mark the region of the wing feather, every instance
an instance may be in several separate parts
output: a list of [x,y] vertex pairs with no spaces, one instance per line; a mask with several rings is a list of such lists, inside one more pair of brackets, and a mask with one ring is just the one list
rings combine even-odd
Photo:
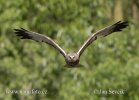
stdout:
[[20,39],[30,39],[34,40],[38,42],[43,42],[48,44],[52,46],[57,50],[65,57],[66,56],[66,52],[56,43],[50,38],[48,37],[35,32],[29,31],[23,28],[19,28],[21,29],[13,29],[15,30],[15,34],[20,37],[22,38]]
[[80,48],[77,53],[80,57],[81,55],[86,48],[94,41],[100,36],[103,36],[104,37],[114,32],[118,32],[123,30],[122,29],[126,28],[128,26],[128,22],[122,22],[120,21],[116,23],[101,30],[91,35],[84,43]]

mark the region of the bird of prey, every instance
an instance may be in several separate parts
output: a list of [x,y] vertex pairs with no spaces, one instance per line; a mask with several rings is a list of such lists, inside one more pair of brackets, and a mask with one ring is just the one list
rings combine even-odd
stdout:
[[50,37],[42,35],[38,33],[27,30],[23,28],[18,29],[14,29],[17,36],[21,37],[21,39],[29,39],[34,40],[38,42],[43,42],[52,46],[53,47],[63,55],[65,59],[66,63],[66,67],[72,68],[76,68],[79,64],[80,57],[81,55],[87,47],[99,37],[102,37],[100,36],[104,37],[110,34],[115,32],[119,32],[123,30],[122,29],[126,28],[128,26],[128,22],[124,21],[125,22],[119,21],[118,22],[110,26],[104,28],[91,35],[83,44],[79,49],[77,52],[68,53],[61,48],[58,44],[53,41]]

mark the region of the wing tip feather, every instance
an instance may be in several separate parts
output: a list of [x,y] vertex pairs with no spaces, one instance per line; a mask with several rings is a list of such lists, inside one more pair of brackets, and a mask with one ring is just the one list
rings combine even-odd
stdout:
[[121,31],[128,26],[128,21],[118,21],[118,22],[114,24],[113,32],[116,32]]
[[14,34],[15,32],[16,36],[18,36],[22,39],[30,39],[31,37],[29,35],[27,30],[21,27],[19,28],[21,29],[14,29]]

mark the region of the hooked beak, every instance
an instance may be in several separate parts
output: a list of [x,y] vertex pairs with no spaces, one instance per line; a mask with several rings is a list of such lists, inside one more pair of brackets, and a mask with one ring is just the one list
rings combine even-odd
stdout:
[[76,56],[68,56],[72,59]]

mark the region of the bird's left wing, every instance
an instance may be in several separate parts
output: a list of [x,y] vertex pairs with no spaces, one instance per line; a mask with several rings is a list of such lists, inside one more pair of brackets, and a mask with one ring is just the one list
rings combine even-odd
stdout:
[[81,55],[86,48],[94,41],[100,36],[104,36],[104,37],[114,32],[118,32],[123,30],[121,29],[124,29],[127,25],[128,27],[128,23],[126,22],[122,22],[120,21],[116,23],[101,30],[91,35],[84,43],[79,49],[77,53],[80,57]]
[[66,56],[66,52],[56,43],[50,38],[48,37],[35,32],[29,31],[25,29],[21,28],[22,29],[14,29],[17,36],[21,37],[21,39],[30,39],[34,40],[38,42],[44,42],[52,46],[57,50],[65,57]]

